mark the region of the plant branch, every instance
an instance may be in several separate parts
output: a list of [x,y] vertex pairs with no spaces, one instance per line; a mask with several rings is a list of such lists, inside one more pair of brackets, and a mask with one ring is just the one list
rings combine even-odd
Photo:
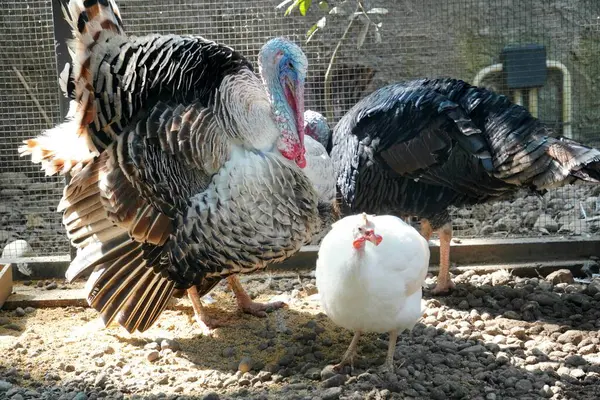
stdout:
[[42,116],[45,120],[49,127],[53,125],[51,120],[48,116],[38,100],[30,86],[28,84],[24,77],[18,69],[13,65],[12,68],[21,83],[22,84],[32,100],[34,102]]
[[[334,118],[333,111],[333,106],[331,96],[331,76],[332,70],[337,54],[351,27],[354,21],[354,16],[352,16],[342,36],[336,45],[331,57],[325,74],[324,81],[325,108],[326,112],[326,117],[331,124]],[[356,9],[355,13],[359,11],[361,7],[361,2],[358,0]]]

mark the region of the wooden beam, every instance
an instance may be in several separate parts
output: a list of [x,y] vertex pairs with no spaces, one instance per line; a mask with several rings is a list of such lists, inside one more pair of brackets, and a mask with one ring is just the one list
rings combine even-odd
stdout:
[[2,307],[9,296],[11,295],[13,286],[12,269],[10,263],[5,265],[0,265],[0,309]]

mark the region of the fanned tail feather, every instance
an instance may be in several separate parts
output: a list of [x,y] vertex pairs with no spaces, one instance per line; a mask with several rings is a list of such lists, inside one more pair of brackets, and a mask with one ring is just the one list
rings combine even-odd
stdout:
[[77,174],[65,189],[59,208],[64,211],[63,221],[72,244],[78,248],[78,253],[67,270],[66,278],[71,281],[91,270],[91,274],[86,285],[88,303],[101,314],[102,321],[107,325],[116,320],[130,332],[146,330],[153,324],[164,309],[173,293],[175,284],[165,275],[158,273],[164,246],[172,230],[171,219],[144,202],[118,166],[116,144],[110,146]]
[[47,175],[76,173],[102,151],[88,132],[88,125],[98,119],[94,94],[94,73],[99,56],[107,50],[102,48],[108,38],[117,35],[123,35],[124,31],[118,8],[113,0],[73,0],[63,9],[66,18],[72,28],[74,38],[68,43],[73,63],[66,65],[59,78],[59,84],[64,94],[72,100],[67,117],[64,123],[45,131],[36,138],[24,141],[25,145],[21,146],[18,150],[21,156],[30,155],[33,163],[41,163]]

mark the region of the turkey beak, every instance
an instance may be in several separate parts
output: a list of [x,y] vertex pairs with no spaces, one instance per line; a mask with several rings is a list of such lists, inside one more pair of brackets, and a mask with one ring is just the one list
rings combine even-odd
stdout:
[[364,236],[366,240],[371,242],[372,243],[376,246],[378,246],[381,242],[383,240],[382,236],[379,235],[374,233],[374,230],[367,230],[364,235]]

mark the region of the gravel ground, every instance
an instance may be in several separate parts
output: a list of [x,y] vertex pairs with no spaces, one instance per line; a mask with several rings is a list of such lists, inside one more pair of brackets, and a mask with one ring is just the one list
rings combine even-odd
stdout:
[[[22,400],[27,399],[189,399],[390,399],[572,399],[583,400],[600,398],[600,306],[600,279],[587,285],[575,283],[569,270],[538,278],[515,277],[504,270],[482,276],[470,271],[456,277],[457,288],[451,297],[433,298],[426,289],[424,297],[426,308],[423,318],[413,331],[400,336],[396,352],[396,374],[384,375],[378,369],[385,356],[388,336],[371,334],[361,339],[355,370],[335,375],[328,365],[338,361],[351,339],[351,333],[335,326],[320,311],[313,276],[284,273],[247,277],[246,286],[259,300],[282,299],[288,302],[289,309],[275,311],[263,319],[237,314],[231,293],[222,285],[211,294],[215,302],[209,309],[213,315],[228,320],[225,326],[216,330],[211,337],[201,336],[194,325],[189,304],[181,300],[161,317],[158,324],[143,334],[130,335],[116,325],[100,330],[96,312],[86,308],[20,309],[0,313],[0,399]],[[427,288],[433,287],[435,278],[427,278]]]

